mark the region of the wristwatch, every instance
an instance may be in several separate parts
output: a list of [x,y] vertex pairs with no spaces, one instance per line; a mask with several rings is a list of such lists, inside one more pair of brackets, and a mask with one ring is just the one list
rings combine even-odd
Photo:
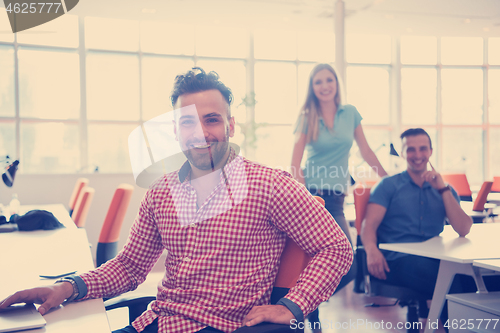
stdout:
[[442,188],[437,190],[439,194],[441,194],[447,191],[450,191],[451,189],[450,185],[448,185]]
[[70,282],[73,288],[73,292],[72,295],[65,301],[70,302],[72,301],[79,296],[79,291],[78,287],[76,283],[73,279],[65,277],[65,278],[58,279],[55,283]]

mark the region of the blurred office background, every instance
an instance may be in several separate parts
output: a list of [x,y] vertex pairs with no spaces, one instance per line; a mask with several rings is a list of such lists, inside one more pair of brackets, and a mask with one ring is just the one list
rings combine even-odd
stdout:
[[[21,161],[14,187],[0,189],[0,202],[7,205],[13,193],[17,193],[22,204],[67,203],[77,177],[88,177],[96,192],[86,225],[90,241],[95,243],[114,189],[122,182],[134,184],[128,153],[128,136],[135,127],[171,109],[169,97],[174,77],[194,66],[216,71],[233,91],[235,99],[232,111],[238,124],[234,141],[241,146],[243,155],[260,163],[285,169],[289,166],[293,142],[293,126],[304,98],[310,71],[318,61],[338,65],[339,44],[344,47],[345,61],[340,66],[344,72],[344,101],[356,106],[364,119],[362,123],[369,143],[386,169],[392,174],[405,167],[405,162],[389,155],[389,144],[394,143],[399,150],[399,134],[409,127],[424,127],[432,137],[434,149],[432,163],[438,170],[464,172],[473,186],[500,174],[500,0],[167,0],[82,0],[71,12],[53,21],[26,31],[12,34],[5,9],[0,7],[0,156],[8,155]],[[145,189],[136,188],[120,238],[125,239]],[[351,166],[367,171],[354,145],[351,154]],[[339,43],[339,21],[343,21],[344,43]],[[337,10],[344,6],[344,15]]]

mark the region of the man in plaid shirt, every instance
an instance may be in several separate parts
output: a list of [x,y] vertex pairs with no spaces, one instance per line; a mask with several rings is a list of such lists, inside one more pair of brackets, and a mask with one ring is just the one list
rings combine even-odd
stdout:
[[[142,201],[126,245],[116,257],[95,270],[78,276],[71,276],[52,286],[21,291],[9,297],[0,304],[0,308],[19,302],[35,302],[42,303],[38,310],[43,314],[67,300],[83,300],[89,298],[111,297],[135,289],[146,277],[164,250],[169,251],[165,262],[166,272],[158,287],[157,300],[129,326],[116,332],[124,333],[151,332],[185,333],[196,332],[271,332],[270,327],[280,330],[289,330],[292,322],[300,322],[322,302],[329,298],[352,263],[352,250],[347,238],[331,216],[307,191],[286,172],[266,167],[250,161],[238,155],[229,143],[229,138],[234,136],[235,122],[230,112],[232,93],[218,78],[217,74],[196,69],[177,77],[171,98],[175,111],[175,135],[188,161],[177,171],[162,176],[152,184]],[[280,256],[285,244],[287,235],[313,258],[300,276],[296,285],[276,305],[269,305],[271,291],[278,269]]]

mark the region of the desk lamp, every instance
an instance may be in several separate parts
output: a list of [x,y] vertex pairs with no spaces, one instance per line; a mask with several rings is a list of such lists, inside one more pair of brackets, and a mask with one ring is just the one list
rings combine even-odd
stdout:
[[393,144],[391,142],[390,147],[390,155],[394,156],[399,157],[399,155],[395,149]]
[[[12,187],[14,181],[15,175],[17,171],[19,163],[19,160],[16,160],[8,166],[5,171],[2,175],[2,179],[6,186],[8,187]],[[10,159],[7,155],[6,160]]]

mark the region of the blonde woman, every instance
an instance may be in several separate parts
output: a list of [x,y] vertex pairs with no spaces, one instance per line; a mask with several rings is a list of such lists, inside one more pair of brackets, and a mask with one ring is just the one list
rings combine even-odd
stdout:
[[[343,105],[341,99],[340,87],[335,69],[328,64],[318,64],[313,69],[310,75],[307,96],[298,119],[295,131],[296,137],[292,156],[291,169],[292,173],[297,180],[306,186],[313,195],[321,196],[325,201],[325,207],[335,219],[351,242],[349,231],[343,211],[344,198],[351,178],[348,169],[348,159],[353,140],[355,140],[365,161],[369,164],[380,177],[387,175],[375,154],[369,146],[360,123],[362,118],[355,107],[347,104]],[[337,289],[338,291],[355,277],[354,266],[349,273],[343,278]],[[305,149],[308,153],[305,169],[301,170],[301,163]]]

